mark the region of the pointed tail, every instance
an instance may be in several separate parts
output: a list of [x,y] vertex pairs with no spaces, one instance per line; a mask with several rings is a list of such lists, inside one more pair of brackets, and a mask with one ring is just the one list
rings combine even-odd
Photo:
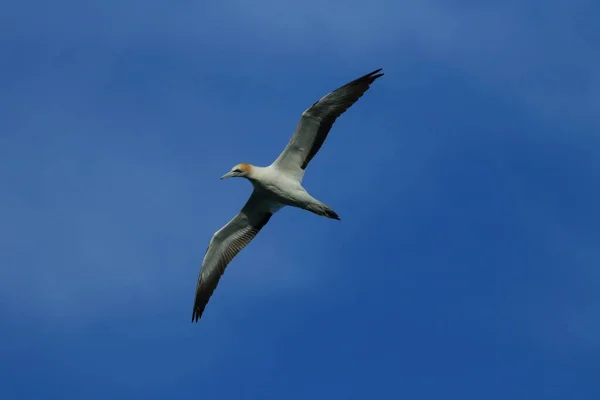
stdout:
[[311,203],[306,206],[306,209],[318,215],[337,220],[341,220],[337,213],[330,207],[323,203]]

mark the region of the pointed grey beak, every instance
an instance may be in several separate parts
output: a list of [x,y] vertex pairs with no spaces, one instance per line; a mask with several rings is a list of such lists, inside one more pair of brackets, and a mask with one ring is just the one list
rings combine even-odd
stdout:
[[221,180],[229,178],[235,175],[231,171],[229,172],[228,173],[224,175],[220,178]]

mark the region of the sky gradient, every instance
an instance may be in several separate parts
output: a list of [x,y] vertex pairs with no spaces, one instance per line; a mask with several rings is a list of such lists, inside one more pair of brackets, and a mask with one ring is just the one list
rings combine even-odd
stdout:
[[[600,399],[600,135],[600,4],[596,1],[472,1],[410,0],[259,2],[115,1],[29,0],[3,5],[0,14],[0,379],[1,399],[335,399]],[[304,187],[340,214],[340,223],[288,207],[275,215],[254,241],[231,262],[198,325],[190,323],[196,279],[210,236],[237,213],[252,190],[244,180],[219,180],[235,163],[271,164],[290,138],[302,111],[327,92],[381,66],[385,75],[337,121],[324,145],[307,170]]]

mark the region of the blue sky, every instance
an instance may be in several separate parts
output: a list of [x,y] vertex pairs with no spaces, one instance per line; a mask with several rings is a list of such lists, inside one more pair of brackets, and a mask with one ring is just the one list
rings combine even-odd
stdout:
[[[2,399],[162,399],[166,398],[255,399],[405,398],[410,399],[600,399],[598,368],[600,361],[600,188],[600,73],[598,3],[593,1],[514,1],[492,2],[421,0],[259,2],[117,1],[94,2],[61,0],[50,3],[33,0],[3,5],[0,20],[0,393]],[[380,66],[386,73],[361,100],[337,121],[324,147],[308,168],[304,186],[342,216],[339,223],[298,210],[284,208],[230,265],[198,326],[189,322],[198,269],[211,235],[240,209],[252,189],[246,181],[217,179],[239,161],[267,166],[285,146],[303,110],[327,92]]]

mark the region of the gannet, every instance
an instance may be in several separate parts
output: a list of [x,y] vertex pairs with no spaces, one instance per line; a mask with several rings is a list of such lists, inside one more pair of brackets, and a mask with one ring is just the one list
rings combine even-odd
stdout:
[[304,111],[293,135],[284,150],[272,164],[266,167],[260,167],[244,163],[235,166],[220,178],[243,177],[253,184],[253,191],[246,203],[238,214],[212,236],[203,260],[198,278],[191,322],[198,322],[205,308],[228,264],[258,233],[267,223],[275,212],[286,206],[297,207],[331,219],[340,220],[338,214],[327,205],[311,196],[301,185],[306,167],[322,146],[335,120],[357,101],[369,88],[376,79],[384,75],[377,69],[330,92]]

